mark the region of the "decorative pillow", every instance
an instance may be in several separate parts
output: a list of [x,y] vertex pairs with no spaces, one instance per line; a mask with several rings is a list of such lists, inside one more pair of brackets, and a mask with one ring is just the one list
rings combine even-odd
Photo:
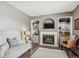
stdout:
[[5,53],[8,49],[9,47],[8,43],[4,43],[0,48],[0,57],[4,57]]
[[8,42],[10,47],[13,47],[18,45],[18,40],[15,38],[11,38],[13,39],[8,38],[7,41]]
[[76,41],[79,37],[78,35],[75,35],[75,39]]
[[77,36],[73,35],[72,35],[71,39],[75,40],[75,37]]
[[27,43],[24,41],[26,40],[18,40],[18,45],[21,44]]

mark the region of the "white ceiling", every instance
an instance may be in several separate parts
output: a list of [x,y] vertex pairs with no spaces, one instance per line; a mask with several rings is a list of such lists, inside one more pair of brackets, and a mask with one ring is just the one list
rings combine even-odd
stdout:
[[29,15],[30,16],[36,16],[43,15],[52,14],[66,12],[70,12],[74,10],[77,6],[79,3],[78,1],[8,1],[6,2],[12,5],[21,11]]

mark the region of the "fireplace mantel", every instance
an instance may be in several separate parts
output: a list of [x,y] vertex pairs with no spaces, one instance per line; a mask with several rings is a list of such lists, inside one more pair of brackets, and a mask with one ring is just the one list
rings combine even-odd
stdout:
[[[44,45],[53,46],[58,46],[57,41],[57,32],[40,32],[40,45]],[[54,35],[54,45],[44,44],[43,41],[43,36],[44,34],[47,35],[45,34],[50,35]]]

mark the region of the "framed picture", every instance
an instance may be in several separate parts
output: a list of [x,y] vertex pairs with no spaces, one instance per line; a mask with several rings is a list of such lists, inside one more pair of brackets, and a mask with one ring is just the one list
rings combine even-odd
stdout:
[[79,18],[77,18],[74,22],[74,28],[75,30],[79,30]]

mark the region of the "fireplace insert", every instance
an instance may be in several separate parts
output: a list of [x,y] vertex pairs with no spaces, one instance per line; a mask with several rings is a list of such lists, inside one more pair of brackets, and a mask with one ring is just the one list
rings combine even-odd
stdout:
[[54,35],[43,35],[43,43],[45,44],[49,44],[54,45]]

